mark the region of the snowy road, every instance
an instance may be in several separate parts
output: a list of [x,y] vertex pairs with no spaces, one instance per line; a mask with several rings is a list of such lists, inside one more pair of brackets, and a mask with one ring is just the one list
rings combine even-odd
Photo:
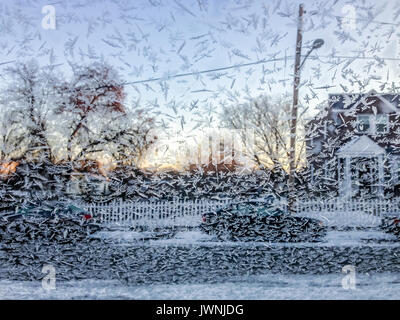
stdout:
[[72,281],[57,284],[54,290],[46,291],[42,288],[40,281],[32,282],[12,281],[4,280],[0,281],[0,299],[163,299],[243,299],[297,299],[301,300],[316,299],[400,299],[400,273],[366,274],[356,274],[355,289],[344,289],[341,284],[344,275],[340,273],[322,275],[296,275],[290,274],[280,275],[272,274],[235,278],[230,281],[212,284],[168,284],[146,285],[122,285],[117,281],[90,280]]
[[293,247],[313,247],[342,246],[361,246],[366,245],[392,247],[400,246],[400,243],[394,235],[385,233],[378,230],[371,229],[362,231],[357,230],[353,231],[336,231],[330,230],[325,238],[321,242],[311,243],[307,242],[299,243],[283,243],[256,242],[224,241],[219,241],[216,237],[208,235],[196,230],[192,231],[186,231],[178,232],[170,238],[153,240],[150,232],[137,232],[133,231],[129,232],[123,231],[99,232],[96,236],[100,238],[111,240],[122,245],[130,245],[140,243],[144,245],[190,245],[213,246],[240,246],[244,247],[253,246]]
[[178,233],[172,239],[158,240],[139,240],[141,236],[137,233],[125,234],[124,241],[79,243],[75,245],[50,245],[46,246],[22,245],[9,246],[0,251],[0,279],[21,281],[30,280],[38,281],[43,278],[42,267],[49,264],[55,267],[58,281],[63,282],[92,279],[118,281],[126,286],[143,285],[181,284],[185,285],[203,283],[214,284],[230,282],[234,278],[257,276],[264,274],[291,275],[319,275],[340,274],[344,265],[353,265],[359,274],[374,273],[400,273],[400,244],[390,235],[371,230],[347,232],[330,231],[324,243],[312,243],[216,242],[204,235],[194,231]]

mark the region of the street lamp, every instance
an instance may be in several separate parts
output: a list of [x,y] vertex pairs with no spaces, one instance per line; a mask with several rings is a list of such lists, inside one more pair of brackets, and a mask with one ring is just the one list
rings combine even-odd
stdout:
[[301,64],[299,68],[300,71],[302,67],[308,57],[312,52],[313,50],[318,49],[322,47],[324,43],[324,40],[319,38],[317,39],[315,39],[310,50],[307,53],[304,58],[302,63]]
[[296,154],[295,150],[296,146],[296,136],[298,109],[299,83],[300,85],[300,70],[306,60],[313,50],[320,48],[324,43],[324,39],[318,39],[314,40],[311,48],[306,55],[302,63],[300,63],[301,58],[302,38],[302,31],[303,15],[304,11],[303,4],[299,4],[299,14],[297,35],[296,44],[296,51],[294,71],[293,105],[291,114],[290,131],[290,139],[289,162],[289,210],[294,214],[294,181]]

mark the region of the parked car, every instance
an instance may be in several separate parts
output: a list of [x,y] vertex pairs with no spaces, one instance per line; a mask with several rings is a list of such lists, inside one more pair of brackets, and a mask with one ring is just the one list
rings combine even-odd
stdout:
[[219,239],[226,240],[257,241],[284,242],[320,241],[327,234],[327,227],[323,225],[323,222],[312,218],[297,216],[287,213],[277,205],[269,201],[264,201],[261,199],[235,203],[214,211],[203,214],[200,229],[204,232],[212,235],[216,235]]
[[53,205],[29,206],[18,209],[13,213],[3,213],[0,217],[0,242],[26,242],[38,240],[54,241],[64,243],[69,243],[83,240],[100,229],[100,225],[96,223],[90,214],[77,206],[65,204],[57,204]]
[[392,216],[387,216],[381,219],[380,229],[387,233],[389,233],[393,234],[398,237],[400,237],[400,216],[390,215]]

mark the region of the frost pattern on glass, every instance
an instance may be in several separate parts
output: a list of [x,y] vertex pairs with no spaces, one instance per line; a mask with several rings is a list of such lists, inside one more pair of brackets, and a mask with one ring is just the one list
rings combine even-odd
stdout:
[[302,5],[298,1],[118,0],[65,1],[46,3],[30,0],[5,0],[0,5],[0,289],[5,280],[47,281],[56,293],[61,282],[80,280],[118,280],[124,285],[167,283],[219,283],[238,278],[248,282],[263,274],[301,274],[338,275],[337,286],[342,286],[343,269],[363,275],[372,272],[399,272],[396,261],[400,231],[400,119],[398,32],[400,10],[396,1],[316,1]]

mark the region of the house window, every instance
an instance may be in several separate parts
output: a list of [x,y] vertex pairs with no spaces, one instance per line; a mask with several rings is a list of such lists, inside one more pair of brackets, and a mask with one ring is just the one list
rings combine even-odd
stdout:
[[399,161],[400,159],[396,158],[394,162],[394,172],[395,170],[394,179],[395,183],[398,184],[400,183],[400,161]]
[[388,131],[388,115],[386,114],[377,114],[376,116],[372,115],[362,114],[361,115],[357,115],[357,131],[361,133],[380,134],[387,133]]
[[378,134],[382,133],[386,133],[388,128],[388,116],[385,114],[378,114],[376,117],[376,133]]
[[391,173],[390,171],[392,178],[391,176],[390,182],[391,180],[394,184],[398,184],[400,176],[400,172],[399,159],[394,157],[392,157],[390,158],[391,168]]
[[360,114],[358,115],[357,116],[357,131],[360,132],[369,132],[369,130],[371,126],[370,119],[370,115]]
[[360,132],[369,132],[370,130],[371,125],[370,124],[370,115],[357,115],[357,131]]

